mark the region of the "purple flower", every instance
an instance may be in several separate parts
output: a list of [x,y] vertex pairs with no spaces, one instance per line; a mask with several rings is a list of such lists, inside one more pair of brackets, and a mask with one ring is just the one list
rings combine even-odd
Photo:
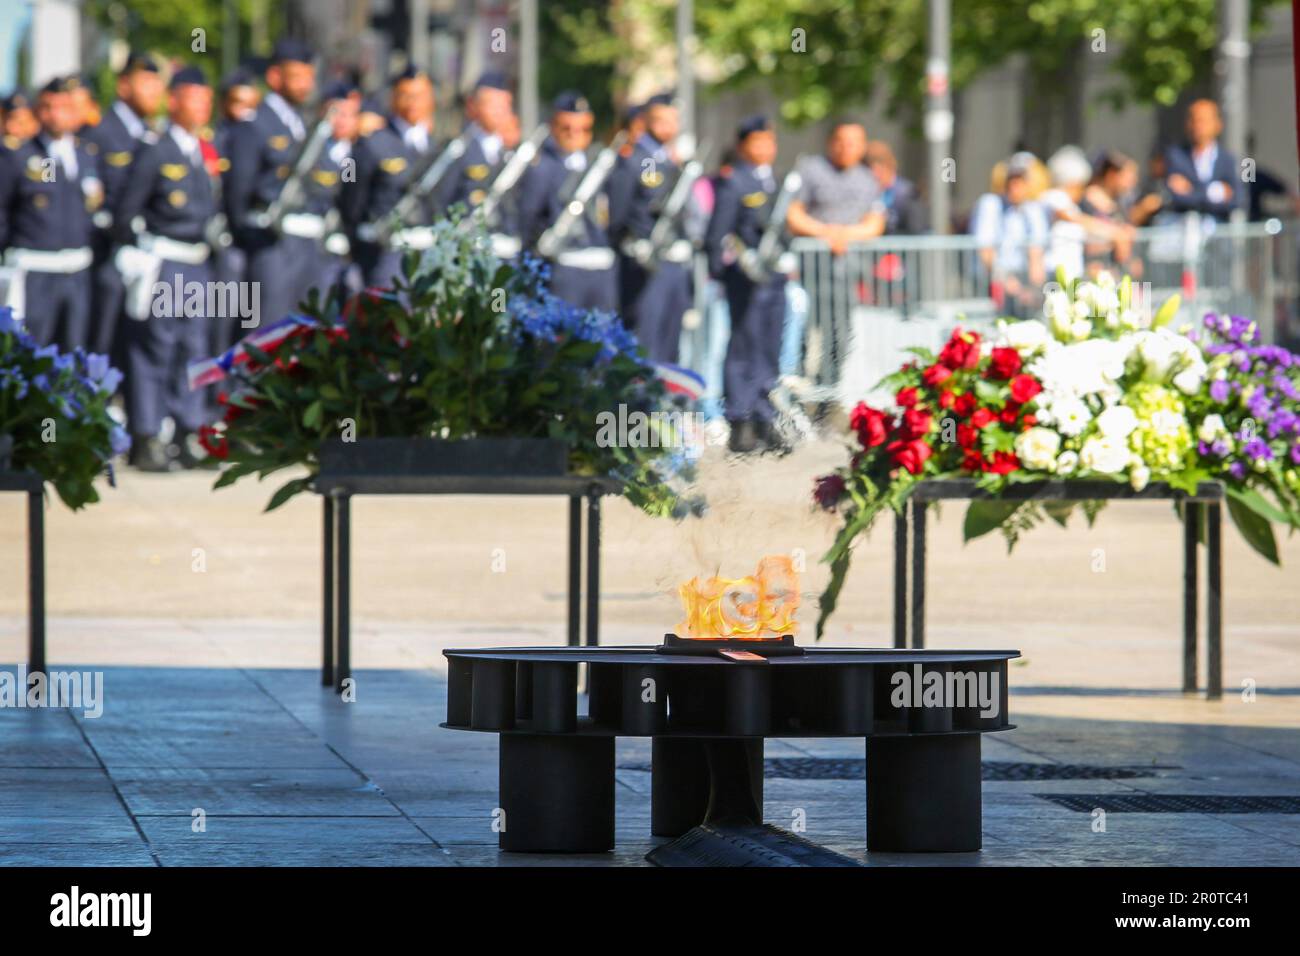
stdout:
[[1217,403],[1221,404],[1226,403],[1230,394],[1230,387],[1227,379],[1216,379],[1211,383],[1210,390],[1210,397]]
[[1265,460],[1266,461],[1275,458],[1272,450],[1264,440],[1260,438],[1255,438],[1247,443],[1243,449],[1243,453],[1253,461]]
[[1300,465],[1300,444],[1296,444],[1291,447],[1289,455],[1290,459],[1293,464]]

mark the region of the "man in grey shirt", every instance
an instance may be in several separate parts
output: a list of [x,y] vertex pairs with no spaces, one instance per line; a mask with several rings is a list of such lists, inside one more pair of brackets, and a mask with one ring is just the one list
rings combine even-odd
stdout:
[[844,120],[836,123],[829,136],[825,156],[809,157],[799,165],[803,183],[799,196],[790,204],[786,223],[793,235],[823,239],[835,255],[842,255],[850,243],[864,241],[881,235],[885,229],[887,217],[879,184],[864,162],[867,146],[867,135],[863,124]]

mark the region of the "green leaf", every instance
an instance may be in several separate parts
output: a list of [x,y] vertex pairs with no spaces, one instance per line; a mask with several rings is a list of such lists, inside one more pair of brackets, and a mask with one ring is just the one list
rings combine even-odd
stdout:
[[1152,323],[1152,328],[1158,328],[1167,324],[1175,317],[1181,304],[1181,295],[1176,293],[1163,303],[1154,316]]
[[1062,501],[1051,501],[1043,503],[1043,508],[1047,515],[1060,526],[1065,529],[1068,525],[1068,520],[1074,509],[1074,502]]
[[1228,496],[1244,505],[1261,517],[1270,522],[1280,524],[1292,525],[1292,520],[1289,515],[1275,506],[1256,489],[1247,487],[1237,487],[1229,485],[1226,490]]
[[316,400],[309,404],[302,416],[302,423],[305,428],[312,429],[318,428],[322,420],[323,407],[320,401]]
[[291,480],[276,491],[265,508],[266,513],[275,510],[297,494],[307,489],[312,481],[311,477],[304,477]]
[[1275,565],[1281,565],[1272,526],[1268,520],[1242,502],[1239,498],[1232,496],[1227,499],[1228,511],[1243,538],[1261,555]]
[[967,509],[963,527],[964,541],[968,542],[1001,527],[1017,510],[1019,503],[996,499],[976,499],[971,502]]

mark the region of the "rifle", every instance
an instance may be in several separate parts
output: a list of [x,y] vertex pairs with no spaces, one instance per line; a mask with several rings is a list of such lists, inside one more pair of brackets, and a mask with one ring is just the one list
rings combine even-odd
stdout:
[[[634,258],[645,268],[656,269],[661,256],[670,243],[673,230],[680,215],[689,200],[693,186],[704,172],[703,159],[693,157],[681,168],[670,192],[660,208],[657,218],[648,238],[634,242],[632,252]],[[707,159],[709,149],[707,145],[696,155]]]
[[303,142],[291,165],[291,170],[276,198],[263,212],[252,217],[255,226],[279,231],[284,216],[296,211],[305,203],[307,195],[304,183],[313,170],[332,132],[333,105],[331,106]]
[[767,224],[757,246],[752,249],[742,249],[738,259],[738,264],[747,277],[756,282],[763,282],[770,277],[781,255],[780,243],[785,227],[785,218],[790,204],[802,186],[802,178],[797,170],[791,170],[786,176],[772,208]]
[[396,231],[411,222],[426,197],[431,194],[454,164],[464,153],[468,143],[468,132],[450,142],[420,176],[411,181],[389,214],[375,228],[376,241],[386,246]]
[[627,137],[626,131],[620,131],[610,143],[599,153],[575,188],[570,199],[564,204],[564,208],[553,224],[543,232],[537,243],[538,253],[547,258],[553,258],[559,251],[593,199],[614,168],[618,158],[619,151]]
[[518,181],[535,156],[538,149],[549,133],[549,128],[544,124],[538,127],[528,139],[520,144],[494,178],[486,196],[472,214],[464,219],[461,224],[462,229],[472,228],[467,224],[477,221],[486,225],[490,225],[502,200]]

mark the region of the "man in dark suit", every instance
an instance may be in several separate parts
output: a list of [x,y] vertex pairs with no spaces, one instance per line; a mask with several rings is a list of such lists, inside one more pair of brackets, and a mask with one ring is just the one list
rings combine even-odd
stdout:
[[93,216],[103,202],[103,189],[93,157],[75,135],[82,118],[72,95],[73,83],[66,78],[56,78],[41,88],[35,108],[41,131],[29,140],[0,154],[0,251],[5,265],[18,270],[23,280],[13,279],[9,303],[22,318],[31,334],[40,344],[56,344],[65,351],[89,346]]
[[285,38],[276,43],[264,76],[268,90],[251,121],[232,124],[228,135],[229,167],[223,182],[225,206],[235,242],[245,254],[248,280],[259,285],[261,317],[269,323],[292,311],[314,278],[308,271],[314,261],[318,239],[278,232],[259,222],[259,215],[277,199],[291,171],[291,163],[310,131],[300,112],[316,88],[312,51],[301,41]]
[[114,262],[116,245],[113,240],[116,211],[132,173],[134,160],[142,148],[156,141],[156,136],[150,127],[166,93],[157,63],[147,54],[131,54],[117,79],[117,99],[96,126],[83,131],[82,136],[95,156],[104,189],[104,204],[95,214],[94,313],[92,319],[92,350],[107,354],[113,351],[124,298],[123,282]]
[[1210,99],[1198,99],[1189,106],[1186,123],[1187,143],[1169,147],[1165,152],[1166,174],[1165,183],[1171,195],[1170,208],[1179,213],[1196,212],[1224,222],[1241,205],[1243,195],[1238,158],[1220,147],[1218,138],[1222,130],[1222,121],[1218,105]]
[[[518,185],[520,235],[526,247],[535,248],[541,236],[554,225],[588,171],[587,150],[593,138],[594,115],[586,98],[577,92],[564,92],[555,99],[550,127],[552,131]],[[552,253],[551,289],[558,297],[578,307],[614,312],[618,309],[616,258],[608,237],[609,209],[608,196],[602,187],[584,208],[562,245]]]
[[[166,471],[173,467],[172,451],[161,444],[158,438],[164,416],[172,416],[176,426],[176,457],[182,467],[196,464],[188,439],[205,421],[204,394],[188,389],[186,365],[207,357],[209,316],[206,311],[212,285],[211,250],[204,239],[208,223],[217,212],[212,175],[206,163],[199,132],[211,121],[212,92],[199,68],[188,67],[175,72],[170,85],[168,125],[155,144],[140,152],[117,213],[117,237],[123,244],[158,258],[150,286],[146,313],[129,306],[127,406],[133,441],[130,463],[145,470]],[[131,225],[139,217],[144,225],[137,235]]]
[[416,221],[405,223],[385,242],[375,231],[393,211],[414,176],[429,165],[437,151],[433,138],[435,107],[433,84],[427,74],[412,66],[395,77],[392,84],[391,111],[383,126],[358,139],[353,150],[356,182],[344,185],[339,194],[339,204],[355,258],[367,286],[388,287],[400,272],[403,248],[416,248],[432,239],[428,231],[437,207],[437,197],[426,197]]
[[786,276],[774,270],[758,275],[744,269],[741,257],[756,252],[770,221],[777,188],[772,167],[777,155],[776,135],[767,117],[753,116],[742,122],[737,132],[736,160],[728,177],[719,180],[717,196],[705,240],[711,274],[724,284],[731,318],[731,333],[724,366],[724,395],[726,414],[731,426],[730,449],[741,454],[756,450],[760,442],[773,449],[779,445],[773,426],[775,413],[768,395],[776,384],[785,312]]

